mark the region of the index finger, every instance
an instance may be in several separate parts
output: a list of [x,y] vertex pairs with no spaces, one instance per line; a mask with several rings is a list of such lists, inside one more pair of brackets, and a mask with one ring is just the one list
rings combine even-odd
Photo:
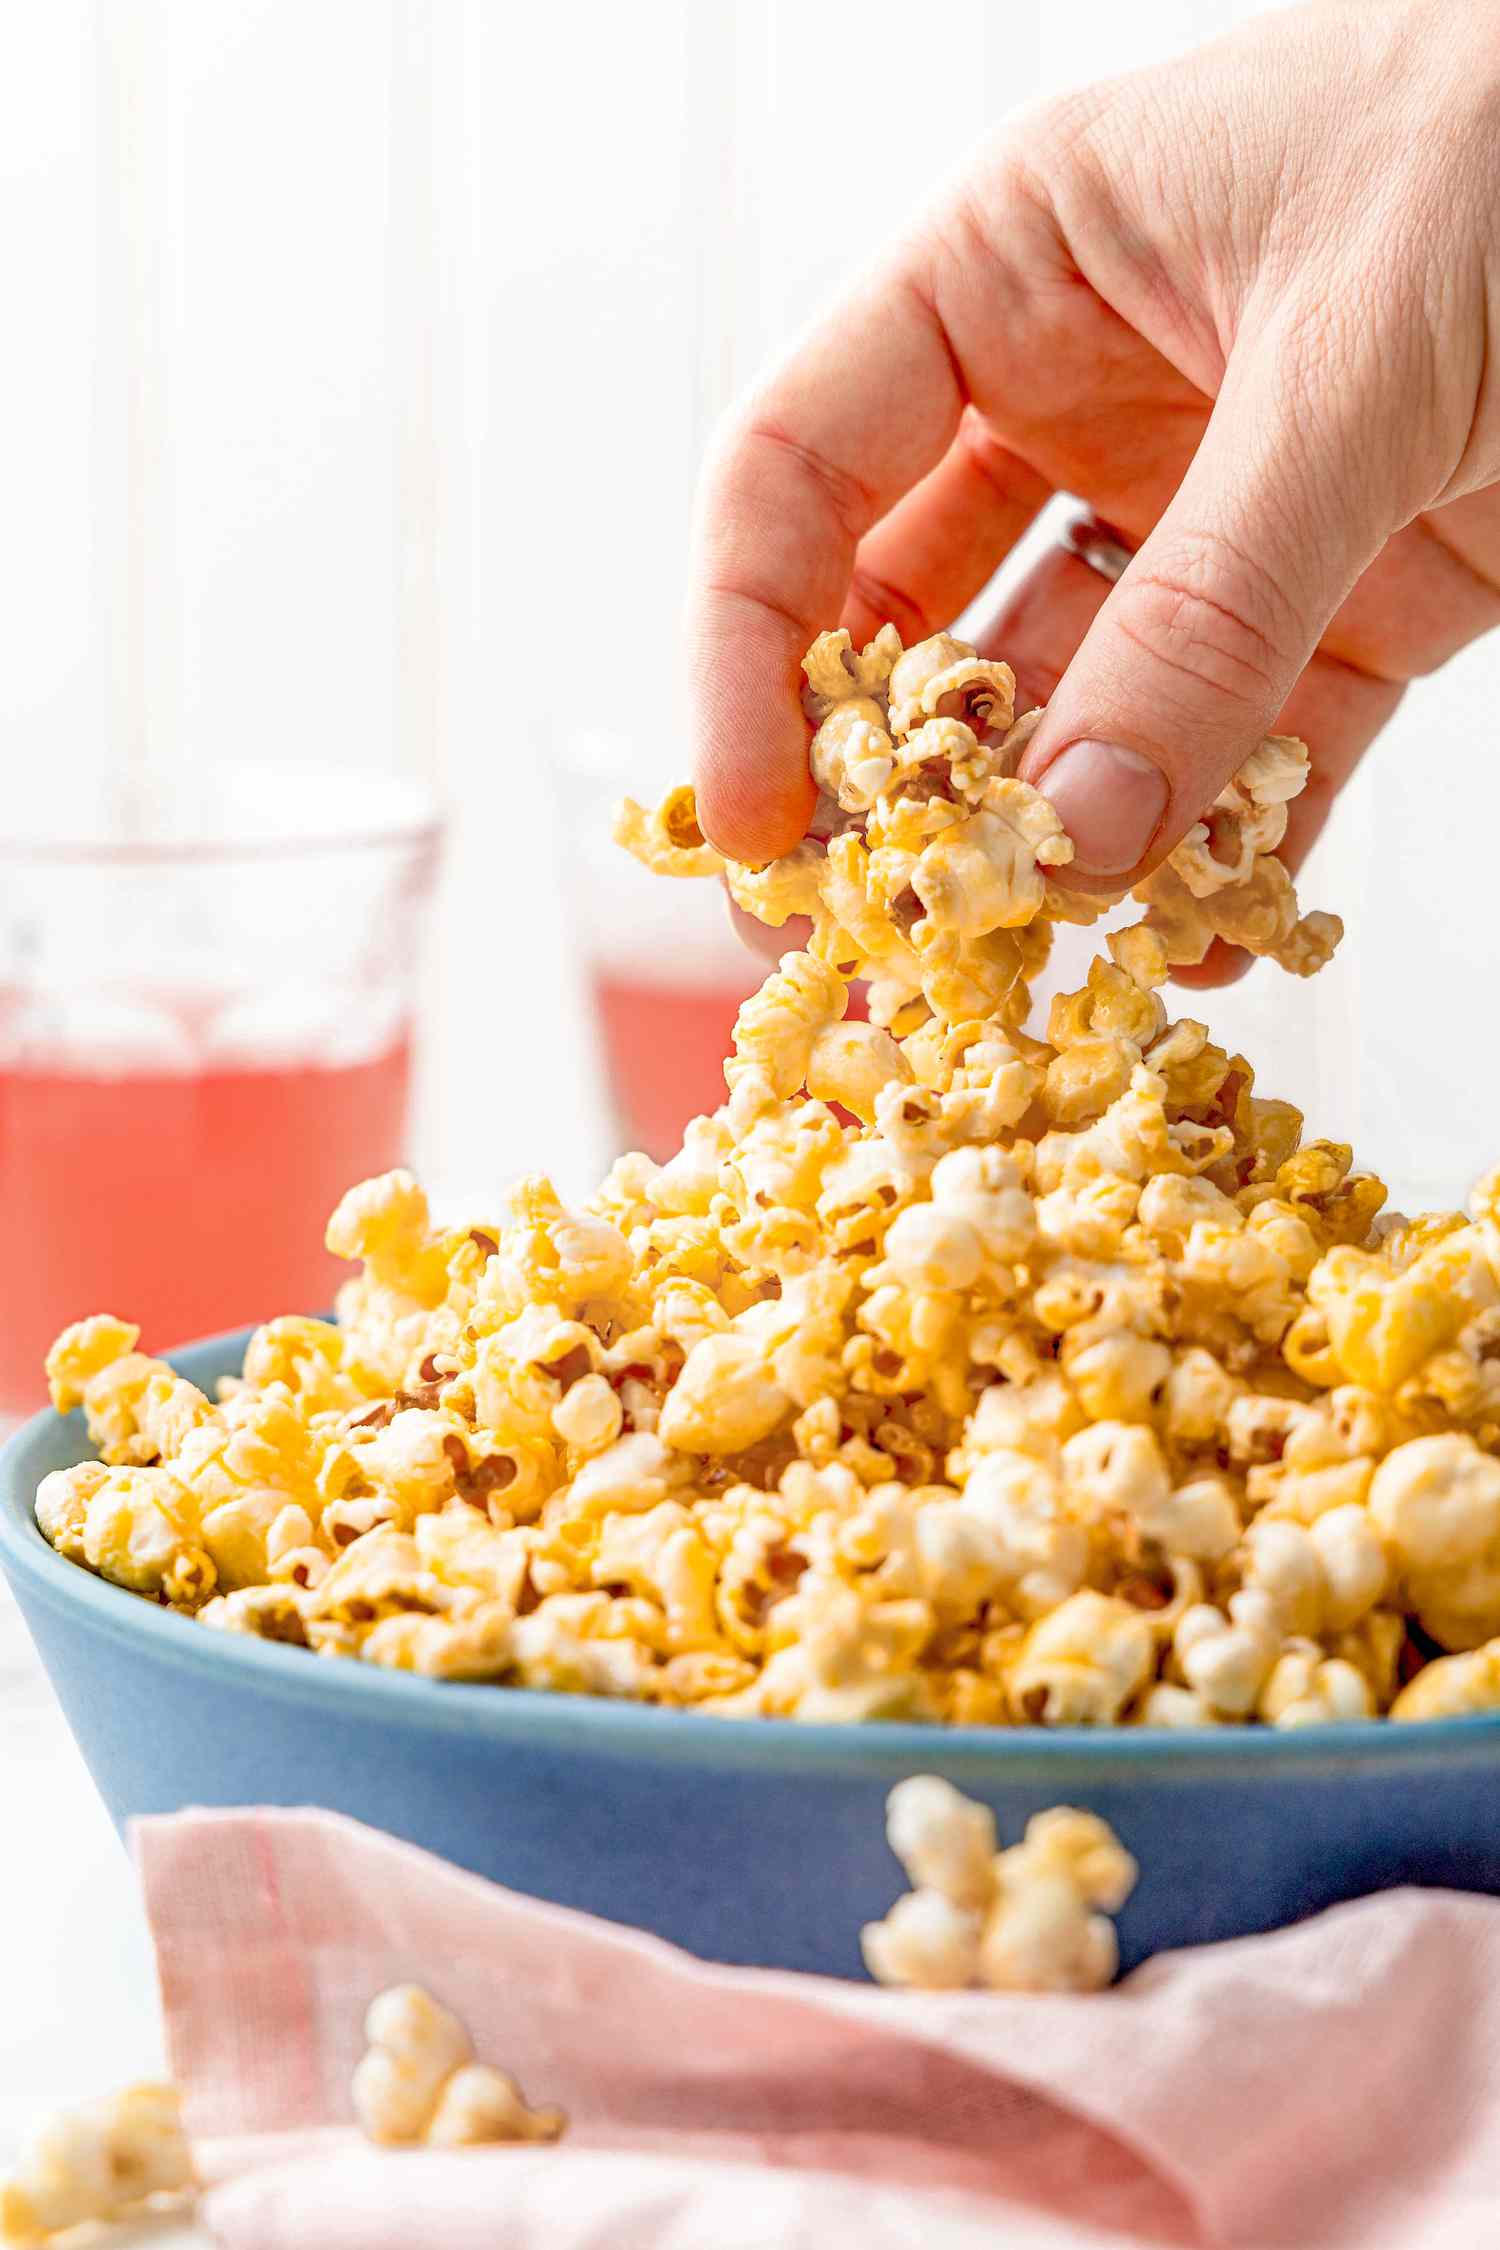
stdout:
[[843,609],[860,537],[943,456],[958,426],[966,395],[951,345],[913,250],[872,277],[810,335],[749,402],[716,449],[704,477],[687,629],[700,821],[711,841],[736,858],[758,865],[792,848],[804,835],[814,800],[798,691],[800,658]]

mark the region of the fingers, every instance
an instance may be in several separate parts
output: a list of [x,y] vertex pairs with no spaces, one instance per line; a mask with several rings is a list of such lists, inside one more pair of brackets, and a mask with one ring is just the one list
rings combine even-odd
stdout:
[[1186,990],[1219,989],[1238,983],[1255,964],[1255,958],[1241,947],[1228,944],[1225,940],[1216,937],[1211,942],[1202,963],[1173,967],[1170,981]]
[[801,659],[811,641],[843,608],[859,543],[864,534],[943,457],[957,428],[965,398],[945,333],[917,274],[914,250],[894,268],[868,282],[752,401],[709,467],[704,482],[688,633],[696,738],[698,804],[705,832],[727,854],[757,864],[791,848],[804,832],[813,801],[799,696]]
[[[1326,820],[1336,796],[1394,712],[1403,692],[1400,684],[1362,672],[1324,650],[1316,651],[1274,723],[1274,731],[1298,735],[1311,746],[1313,763],[1307,788],[1291,805],[1288,833],[1280,854],[1293,873],[1300,867]],[[984,621],[976,636],[983,651],[1006,659],[1017,673],[1019,709],[1048,701],[1110,595],[1110,587],[1102,576],[1061,545],[1048,550]],[[1174,982],[1193,988],[1216,987],[1237,981],[1253,964],[1245,952],[1216,941],[1202,965],[1174,971]]]
[[974,636],[981,653],[1007,661],[1017,679],[1016,709],[1020,712],[1049,701],[1110,592],[1106,579],[1060,544],[1047,549],[981,622]]
[[945,627],[982,589],[1052,494],[1046,479],[996,439],[981,416],[968,407],[947,453],[933,470],[864,536],[858,550],[842,620],[857,643],[866,642],[887,621],[894,623],[908,648]]
[[725,901],[731,926],[736,936],[749,952],[765,963],[775,965],[786,952],[805,950],[812,935],[812,923],[804,917],[792,917],[783,925],[773,928],[745,912],[726,892]]
[[1357,461],[1357,401],[1318,394],[1313,405],[1281,366],[1268,334],[1252,359],[1231,369],[1197,453],[1174,499],[1105,603],[1055,694],[1021,769],[1051,799],[1075,842],[1080,873],[1119,881],[1169,848],[1244,761],[1286,701],[1331,617],[1391,530],[1393,502]]
[[[1201,396],[1083,282],[1049,212],[1003,142],[983,173],[984,227],[976,225],[973,184],[956,191],[888,265],[824,322],[738,419],[704,478],[686,636],[693,689],[700,815],[712,840],[735,856],[763,862],[799,840],[813,802],[798,702],[800,660],[812,638],[844,612],[857,562],[864,579],[850,600],[850,629],[861,629],[881,604],[907,626],[941,624],[979,588],[1054,483],[1048,449],[1060,427],[1086,434],[1058,455],[1169,494],[1206,411]],[[971,394],[984,417],[948,455]],[[975,444],[980,427],[1001,435]]]
[[1404,691],[1402,683],[1371,677],[1320,651],[1304,673],[1275,723],[1275,732],[1294,734],[1309,744],[1312,760],[1307,788],[1290,804],[1288,831],[1278,854],[1294,874],[1301,867],[1322,829],[1336,798],[1397,708]]
[[[1321,638],[1324,651],[1350,667],[1387,681],[1405,681],[1434,671],[1473,640],[1500,623],[1500,492],[1478,495],[1413,521],[1390,537],[1335,612]],[[1108,502],[1093,486],[1079,486],[1107,518],[1139,545],[1149,533],[1159,513],[1143,489]]]

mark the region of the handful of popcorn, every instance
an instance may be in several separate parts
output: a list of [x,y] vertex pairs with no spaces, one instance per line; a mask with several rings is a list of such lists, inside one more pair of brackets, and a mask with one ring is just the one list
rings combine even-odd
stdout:
[[[1170,1023],[1159,990],[1219,934],[1304,975],[1324,963],[1341,933],[1334,917],[1302,913],[1276,851],[1307,765],[1300,743],[1267,740],[1207,817],[1136,891],[1143,919],[1109,936],[1082,989],[1053,1001],[1044,1038],[1026,1026],[1056,921],[1091,922],[1100,904],[1049,879],[1072,855],[1055,812],[1014,770],[1038,714],[1014,715],[1011,672],[944,634],[905,652],[889,626],[862,651],[827,633],[804,662],[819,806],[807,841],[765,869],[724,862],[701,834],[690,790],[620,813],[621,840],[666,875],[722,878],[740,905],[773,927],[805,915],[812,932],[740,1010],[721,1108],[693,1122],[667,1164],[625,1155],[580,1211],[533,1176],[464,1227],[436,1227],[417,1182],[400,1172],[352,1188],[330,1221],[329,1247],[357,1264],[333,1323],[273,1319],[214,1400],[136,1349],[136,1330],[108,1315],[68,1329],[48,1358],[54,1403],[84,1409],[100,1458],[43,1480],[36,1519],[61,1554],[203,1624],[432,1677],[618,1696],[721,1714],[1029,1726],[1307,1724],[1500,1708],[1500,1173],[1479,1184],[1468,1213],[1381,1219],[1385,1189],[1276,1099],[1192,1017]],[[848,1018],[853,981],[867,986],[868,1022]]]

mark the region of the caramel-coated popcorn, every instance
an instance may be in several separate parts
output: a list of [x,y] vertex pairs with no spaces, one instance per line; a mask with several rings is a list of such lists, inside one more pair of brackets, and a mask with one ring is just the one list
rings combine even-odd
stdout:
[[[43,1480],[36,1519],[62,1554],[205,1625],[436,1678],[617,1696],[720,1714],[1007,1725],[1301,1725],[1491,1706],[1500,1633],[1500,1174],[1476,1188],[1471,1213],[1382,1220],[1383,1189],[1339,1142],[1303,1139],[1299,1112],[1257,1092],[1254,1068],[1161,998],[1168,973],[1225,934],[1301,974],[1327,958],[1338,924],[1300,911],[1276,849],[1308,767],[1302,745],[1272,737],[1137,893],[1144,919],[1109,934],[1081,989],[1053,1000],[1042,1038],[1029,1017],[1056,922],[1092,922],[1101,905],[1055,880],[1073,851],[1050,804],[1015,775],[1037,714],[1015,715],[1010,671],[944,634],[907,651],[888,626],[862,651],[827,633],[805,659],[818,806],[807,840],[764,869],[724,861],[703,836],[690,790],[621,813],[621,841],[665,874],[722,877],[738,903],[773,927],[806,915],[812,928],[739,1011],[721,1108],[692,1122],[669,1162],[624,1155],[580,1211],[533,1176],[466,1226],[435,1226],[419,1184],[398,1172],[351,1189],[329,1223],[329,1247],[358,1265],[332,1323],[272,1320],[216,1400],[137,1351],[135,1329],[103,1315],[67,1331],[48,1360],[55,1403],[83,1408],[100,1457]],[[902,1922],[953,1963],[974,1901],[922,1878]],[[993,1939],[983,1974],[1005,1980],[1010,1940]],[[853,982],[866,985],[869,1021],[850,1015]]]

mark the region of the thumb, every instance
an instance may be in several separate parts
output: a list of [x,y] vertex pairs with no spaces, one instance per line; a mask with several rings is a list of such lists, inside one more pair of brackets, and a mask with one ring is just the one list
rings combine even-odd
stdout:
[[1346,370],[1343,397],[1329,377],[1303,378],[1263,340],[1253,360],[1231,365],[1199,448],[1172,502],[1106,600],[1051,700],[1019,771],[1051,800],[1075,844],[1078,874],[1120,879],[1161,857],[1202,814],[1272,725],[1336,609],[1400,520],[1393,485],[1375,466],[1371,411],[1355,412]]

